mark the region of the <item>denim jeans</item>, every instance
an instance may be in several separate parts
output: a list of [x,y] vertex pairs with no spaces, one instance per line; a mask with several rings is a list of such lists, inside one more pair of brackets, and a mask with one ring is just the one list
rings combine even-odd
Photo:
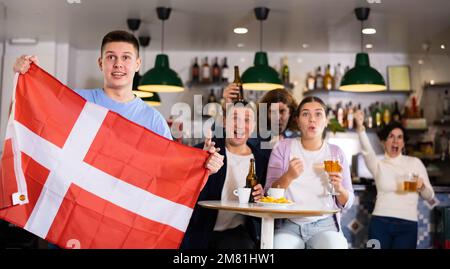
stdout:
[[377,239],[380,243],[381,249],[415,249],[417,245],[417,241],[418,223],[415,221],[406,220],[392,217],[372,216],[370,223],[369,230],[369,239]]
[[306,248],[311,249],[344,249],[348,248],[348,244],[342,232],[339,232],[332,215],[328,217],[311,223],[297,224],[289,220],[287,220],[282,224],[280,228],[275,230],[274,241],[274,248],[281,249],[302,249]]

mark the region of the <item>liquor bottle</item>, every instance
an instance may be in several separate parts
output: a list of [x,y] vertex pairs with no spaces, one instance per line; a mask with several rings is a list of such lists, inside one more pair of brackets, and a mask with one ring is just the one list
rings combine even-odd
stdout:
[[227,57],[225,57],[223,61],[222,68],[221,66],[221,71],[222,81],[227,82],[228,82],[230,75],[229,71],[230,72],[227,62]]
[[373,122],[375,123],[375,127],[381,127],[382,123],[382,118],[381,114],[380,103],[376,101],[373,113]]
[[[250,161],[250,165],[248,174],[246,178],[246,188],[251,188],[251,192],[253,192],[253,188],[258,184],[258,181],[255,170],[255,160],[252,158]],[[249,202],[254,202],[254,199],[252,194],[250,194]]]
[[448,121],[450,117],[450,97],[448,91],[449,90],[445,90],[445,94],[443,98],[443,110],[442,108],[443,116],[443,121]]
[[218,59],[219,58],[215,57],[214,63],[212,67],[212,80],[215,84],[216,83],[220,82],[220,74],[221,76],[220,68],[218,64]]
[[289,75],[288,58],[285,56],[282,61],[281,75],[282,81],[284,85],[288,85],[290,80]]
[[216,103],[217,101],[216,96],[214,94],[214,89],[211,89],[210,93],[208,97],[208,103]]
[[349,102],[349,105],[347,115],[347,128],[350,130],[354,128],[354,110],[352,104],[352,102]]
[[339,62],[335,68],[334,75],[334,83],[335,87],[333,88],[337,89],[341,86],[340,85],[343,73],[341,64]]
[[197,83],[201,82],[200,81],[200,69],[198,63],[198,59],[199,58],[195,57],[194,63],[192,67],[191,72],[192,82]]
[[390,123],[391,119],[391,112],[388,105],[384,105],[383,108],[383,125],[388,125]]
[[307,91],[309,91],[314,90],[315,86],[315,79],[312,73],[313,72],[308,72],[306,80],[306,87]]
[[339,123],[343,128],[344,125],[344,108],[343,108],[341,103],[339,102],[337,105],[337,119]]
[[208,57],[205,57],[204,63],[203,63],[202,67],[202,71],[201,75],[202,77],[202,81],[203,83],[207,83],[211,82],[211,69],[208,63]]
[[396,100],[394,104],[394,109],[392,113],[392,120],[396,122],[401,122],[401,115],[400,111],[398,107],[398,103]]
[[315,78],[315,89],[322,89],[324,88],[323,79],[323,75],[321,73],[321,68],[320,65],[317,69],[316,75]]
[[[206,115],[208,115],[214,117],[217,115],[217,106],[213,105],[208,105]],[[210,93],[208,97],[208,104],[215,103],[217,102],[216,96],[214,94],[214,89],[211,89]]]
[[366,118],[365,119],[365,123],[367,128],[373,128],[373,119],[371,115],[370,115],[371,113],[370,108],[368,111],[365,107],[364,112],[364,114]]
[[323,85],[326,90],[330,90],[334,89],[334,79],[332,75],[331,77],[330,67],[329,63],[326,68],[326,70],[325,74],[323,78]]
[[242,84],[241,78],[239,72],[239,68],[238,66],[234,66],[234,79],[233,83],[237,84],[237,85],[239,88],[239,94],[236,100],[234,101],[244,101],[244,96]]

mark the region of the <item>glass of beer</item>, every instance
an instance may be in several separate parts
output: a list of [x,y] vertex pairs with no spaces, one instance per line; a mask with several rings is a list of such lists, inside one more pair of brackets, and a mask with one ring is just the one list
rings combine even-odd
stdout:
[[402,183],[402,190],[405,192],[416,192],[417,190],[417,184],[418,174],[416,173],[409,173],[407,177]]
[[[338,172],[338,173],[342,171],[342,168],[338,160],[334,158],[328,160],[324,160],[324,168],[327,173],[328,174],[334,172]],[[328,195],[339,195],[339,193],[335,191],[334,185],[332,184],[330,180],[328,182],[329,184]]]

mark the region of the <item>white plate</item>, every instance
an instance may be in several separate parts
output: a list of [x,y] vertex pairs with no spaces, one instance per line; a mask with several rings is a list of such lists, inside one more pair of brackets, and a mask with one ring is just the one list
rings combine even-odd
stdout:
[[255,203],[262,206],[273,207],[287,207],[292,205],[296,203],[291,202],[287,203],[280,203],[264,202],[258,201]]

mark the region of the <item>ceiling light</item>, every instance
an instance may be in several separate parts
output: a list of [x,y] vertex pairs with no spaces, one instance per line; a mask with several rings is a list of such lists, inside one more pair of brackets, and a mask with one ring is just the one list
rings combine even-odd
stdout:
[[9,40],[10,44],[17,45],[28,45],[37,44],[38,42],[37,38],[12,38]]
[[376,29],[374,28],[364,28],[363,30],[362,28],[362,33],[364,34],[371,35],[369,34],[374,34],[376,33]]
[[305,43],[303,43],[302,45],[302,49],[303,48],[305,49],[309,47],[309,44]]
[[445,44],[441,44],[440,47],[440,48],[444,50],[446,48]]
[[419,65],[421,65],[425,62],[421,59],[419,59],[418,62]]
[[243,43],[239,43],[238,42],[237,47],[241,48],[245,46],[244,45]]
[[[355,67],[346,72],[343,77],[339,89],[344,91],[359,92],[363,92],[386,91],[386,85],[383,76],[375,69],[370,66],[369,55],[363,52],[363,35],[361,35],[361,52],[356,55]],[[359,7],[355,9],[355,14],[357,18],[361,23],[361,29],[363,29],[363,21],[367,20],[370,12],[370,8]]]
[[234,28],[233,32],[237,34],[246,34],[248,31],[248,29],[243,27],[236,27],[238,28]]
[[270,10],[265,7],[258,7],[253,10],[258,21],[260,21],[260,50],[255,53],[254,61],[254,65],[243,72],[241,77],[242,81],[244,90],[264,90],[262,91],[272,90],[278,88],[283,88],[283,84],[277,71],[273,68],[269,66],[268,61],[268,57],[267,53],[262,50],[263,30],[262,22],[267,19]]
[[373,47],[373,45],[371,44],[367,44],[364,46],[368,49],[372,49]]
[[140,85],[138,86],[138,90],[144,91],[155,92],[179,92],[184,91],[183,84],[180,77],[175,71],[170,68],[168,55],[163,53],[164,51],[164,23],[170,16],[171,8],[165,7],[157,7],[156,11],[158,16],[162,23],[161,53],[156,56],[154,68],[151,69],[145,73],[140,81]]

